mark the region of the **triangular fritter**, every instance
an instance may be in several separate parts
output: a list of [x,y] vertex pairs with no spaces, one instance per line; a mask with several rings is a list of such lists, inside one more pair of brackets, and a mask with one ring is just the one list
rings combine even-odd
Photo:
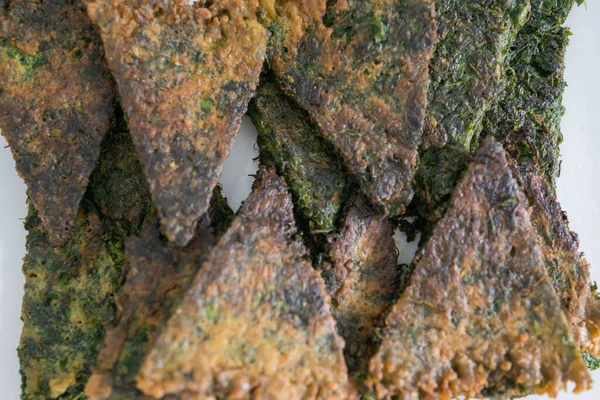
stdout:
[[161,222],[162,232],[179,246],[184,246],[191,240],[197,220],[206,212],[212,192],[220,177],[223,162],[228,155],[253,91],[257,85],[266,49],[267,32],[256,20],[257,2],[191,2],[187,0],[149,1],[125,1],[99,0],[89,5],[89,14],[100,27],[109,65],[117,82],[133,139],[148,179]]
[[365,195],[389,215],[401,214],[412,197],[411,184],[423,127],[428,81],[428,65],[436,38],[436,24],[433,0],[391,1],[337,0],[294,1],[277,0],[265,9],[264,20],[273,34],[269,48],[269,64],[287,90],[311,116],[346,161],[350,172],[357,178]]
[[10,147],[16,162],[18,172],[27,185],[29,197],[41,219],[41,229],[48,234],[51,245],[64,246],[71,235],[81,200],[98,159],[102,140],[109,128],[115,105],[114,83],[105,62],[103,46],[98,33],[86,14],[84,1],[44,1],[10,0],[3,1],[0,7],[0,128]]
[[397,251],[393,236],[394,231],[391,223],[383,214],[372,209],[361,196],[357,196],[351,202],[342,224],[340,232],[329,237],[330,247],[328,254],[331,263],[325,263],[322,273],[327,287],[332,297],[332,313],[337,322],[338,330],[346,343],[345,354],[351,374],[363,376],[369,360],[377,348],[377,329],[384,326],[385,313],[395,302],[403,284],[403,274],[397,263]]
[[381,348],[370,364],[370,375],[379,398],[398,394],[402,398],[417,398],[421,396],[444,399],[460,395],[479,397],[490,391],[497,395],[505,393],[544,392],[554,395],[569,381],[576,382],[576,391],[590,386],[590,377],[573,340],[555,292],[546,272],[522,193],[514,176],[501,145],[491,139],[484,142],[453,194],[448,211],[437,226],[416,262],[411,284],[389,314]]
[[307,398],[338,399],[355,398],[355,392],[349,381],[342,351],[343,342],[336,333],[335,322],[330,312],[329,298],[322,280],[306,259],[307,251],[296,236],[293,214],[293,205],[284,183],[271,172],[262,171],[252,193],[244,203],[231,227],[210,254],[179,307],[159,337],[153,349],[145,360],[138,378],[138,388],[157,399],[170,393],[185,398],[202,398],[207,396],[225,398],[265,398],[303,399]]
[[108,328],[104,340],[104,348],[100,351],[97,364],[86,386],[85,393],[89,400],[110,399],[130,399],[143,397],[135,388],[135,378],[144,357],[153,344],[159,329],[171,315],[201,265],[232,217],[233,213],[217,187],[211,201],[211,206],[208,213],[199,222],[194,239],[184,249],[174,248],[161,239],[156,217],[145,223],[141,237],[131,237],[125,243],[125,256],[129,264],[123,287],[116,297],[117,312],[115,325]]
[[565,56],[570,35],[569,29],[563,25],[573,5],[573,1],[555,1],[531,0],[531,15],[526,25],[517,35],[513,49],[508,57],[508,66],[504,74],[505,88],[488,112],[484,121],[484,134],[496,137],[504,146],[509,156],[513,160],[522,182],[524,192],[530,202],[532,224],[537,234],[548,272],[561,301],[561,305],[580,348],[600,358],[600,318],[596,309],[600,304],[590,290],[591,284],[589,264],[579,249],[578,235],[570,230],[568,220],[559,203],[553,188],[559,171],[560,159],[559,145],[562,141],[560,122],[564,111],[562,97],[566,84],[564,80]]

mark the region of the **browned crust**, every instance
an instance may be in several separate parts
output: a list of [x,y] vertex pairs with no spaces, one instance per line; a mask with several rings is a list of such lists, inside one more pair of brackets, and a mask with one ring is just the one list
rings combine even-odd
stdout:
[[402,282],[402,273],[397,264],[397,251],[393,237],[393,227],[387,218],[381,213],[374,211],[366,202],[362,196],[357,196],[351,202],[339,233],[330,235],[329,240],[331,247],[328,254],[331,262],[324,265],[322,273],[327,287],[332,297],[332,312],[337,323],[338,331],[346,343],[345,354],[350,372],[359,375],[366,371],[368,362],[378,347],[377,339],[378,329],[384,326],[385,313],[394,303],[400,291]]
[[126,244],[126,257],[130,265],[123,288],[117,296],[116,301],[118,323],[107,330],[103,348],[99,353],[98,362],[86,386],[85,394],[90,400],[107,399],[124,392],[135,398],[142,397],[135,393],[134,367],[126,364],[134,364],[137,360],[127,360],[128,356],[124,350],[127,341],[133,339],[140,334],[144,335],[145,341],[135,346],[139,347],[131,350],[139,354],[149,349],[158,333],[158,330],[170,315],[171,309],[185,291],[216,240],[210,228],[210,218],[206,215],[199,224],[197,236],[183,249],[172,249],[160,239],[157,220],[146,223],[141,237],[129,238]]
[[2,3],[0,10],[0,117],[0,128],[10,146],[20,175],[27,184],[29,196],[41,219],[43,231],[47,233],[52,244],[62,246],[69,239],[79,205],[99,156],[102,139],[109,128],[115,105],[114,85],[104,58],[104,52],[100,38],[86,14],[82,0],[70,2],[11,0]]
[[491,390],[497,395],[529,392],[548,393],[553,396],[570,381],[576,382],[576,391],[588,389],[591,381],[584,363],[572,338],[557,297],[543,265],[542,253],[536,241],[524,198],[501,146],[491,138],[483,144],[453,194],[448,211],[438,224],[416,263],[411,283],[391,312],[381,348],[370,364],[370,374],[380,398],[396,394],[410,399],[423,395],[443,399],[461,395],[479,397]]
[[388,215],[400,215],[412,197],[411,185],[423,128],[428,82],[428,65],[436,39],[436,21],[433,0],[397,1],[383,1],[339,0],[328,2],[324,0],[296,1],[283,0],[266,9],[266,18],[273,33],[269,54],[269,63],[287,90],[309,113],[346,161],[349,170],[357,179],[365,195]]
[[185,398],[202,398],[212,396],[224,398],[301,399],[307,398],[338,399],[355,398],[356,394],[349,382],[342,352],[344,342],[337,336],[334,320],[330,313],[329,298],[322,280],[305,259],[308,253],[296,236],[292,201],[282,180],[271,172],[261,171],[252,193],[243,205],[231,227],[210,254],[179,307],[143,364],[137,386],[147,394],[159,398],[170,393]]
[[125,1],[99,0],[89,5],[89,14],[100,27],[110,67],[117,81],[133,139],[146,173],[161,222],[162,232],[179,246],[184,246],[191,240],[196,222],[207,210],[212,191],[220,176],[223,163],[229,152],[251,96],[257,85],[266,47],[267,32],[256,20],[258,1],[216,1],[204,9],[201,2],[190,2],[186,0],[151,1],[129,0]]

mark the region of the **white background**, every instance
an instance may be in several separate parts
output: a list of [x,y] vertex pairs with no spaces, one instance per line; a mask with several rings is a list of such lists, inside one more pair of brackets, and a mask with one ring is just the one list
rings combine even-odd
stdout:
[[[571,27],[573,35],[567,55],[566,81],[570,84],[565,94],[564,103],[567,109],[563,122],[564,143],[561,148],[563,158],[562,173],[558,181],[558,196],[571,221],[571,228],[580,234],[581,246],[592,266],[593,279],[600,281],[600,180],[597,176],[600,171],[600,74],[597,69],[600,64],[600,2],[590,1],[589,5],[577,8],[573,11],[567,23]],[[4,140],[0,136],[0,377],[1,399],[17,400],[19,396],[20,382],[16,349],[22,324],[19,319],[24,280],[21,271],[21,260],[25,251],[25,232],[22,219],[26,216],[25,195],[25,186],[14,170],[14,163]],[[225,166],[225,171],[221,181],[232,206],[236,209],[250,190],[253,179],[247,176],[257,170],[251,159],[258,155],[253,145],[256,133],[249,121],[245,120],[233,151]],[[559,400],[600,400],[600,370],[593,374],[598,383],[594,390],[577,396],[569,393],[559,394]]]

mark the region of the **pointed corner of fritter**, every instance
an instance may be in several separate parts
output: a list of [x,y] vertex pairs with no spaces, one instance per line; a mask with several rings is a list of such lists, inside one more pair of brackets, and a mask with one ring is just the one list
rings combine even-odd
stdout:
[[57,248],[66,245],[74,230],[80,202],[85,192],[89,178],[98,161],[102,139],[109,130],[115,107],[114,83],[107,67],[101,40],[89,19],[77,2],[33,2],[18,0],[5,3],[0,17],[0,129],[8,142],[15,161],[17,170],[27,185],[29,197],[41,217],[41,229],[47,234],[51,244]]
[[560,306],[559,301],[544,267],[542,256],[531,224],[524,197],[501,145],[493,139],[487,139],[483,143],[454,192],[446,214],[436,227],[415,264],[415,269],[410,285],[388,316],[383,342],[376,356],[370,361],[370,378],[379,397],[398,395],[410,398],[424,395],[448,397],[458,396],[479,397],[492,392],[496,394],[547,393],[554,397],[570,380],[576,384],[576,391],[589,389],[591,380]]
[[331,1],[320,0],[312,2],[286,2],[286,7],[277,8],[265,18],[272,35],[268,52],[270,65],[288,93],[307,111],[346,162],[349,171],[357,180],[366,196],[389,216],[402,214],[413,196],[411,185],[417,160],[417,152],[423,130],[427,95],[429,63],[437,37],[435,8],[433,0],[418,0],[406,2],[375,2],[355,0]]
[[142,366],[137,387],[147,394],[159,398],[168,394],[195,397],[211,396],[238,399],[249,397],[302,399],[318,396],[324,399],[341,399],[356,398],[356,393],[349,380],[342,352],[343,342],[337,335],[324,284],[319,275],[306,260],[307,251],[297,237],[291,198],[283,181],[272,172],[263,170],[259,173],[251,194],[242,206],[232,225],[210,254],[179,307],[161,334]]
[[132,0],[117,2],[110,0],[97,0],[89,4],[88,12],[93,21],[100,27],[109,65],[117,82],[132,136],[149,182],[153,199],[158,211],[163,234],[178,246],[183,248],[192,239],[197,221],[207,210],[212,192],[221,174],[223,164],[231,149],[249,100],[257,86],[265,55],[268,35],[267,30],[257,22],[258,2],[194,2],[178,0],[140,2]]

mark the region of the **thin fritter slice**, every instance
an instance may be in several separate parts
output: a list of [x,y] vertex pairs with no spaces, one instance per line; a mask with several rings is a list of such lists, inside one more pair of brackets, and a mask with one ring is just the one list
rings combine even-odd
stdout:
[[40,230],[41,221],[32,205],[25,225],[28,230],[27,247],[23,268],[26,280],[22,312],[23,330],[18,351],[22,381],[22,400],[66,399],[82,399],[84,387],[102,344],[105,324],[115,318],[114,295],[119,289],[127,264],[124,253],[124,243],[127,237],[138,232],[145,218],[150,215],[152,205],[141,166],[135,157],[133,145],[127,133],[110,133],[105,139],[100,157],[100,165],[90,178],[90,187],[84,198],[68,243],[62,248],[52,246],[47,235]]
[[436,38],[435,10],[432,0],[392,1],[338,0],[331,1],[319,0],[306,2],[279,0],[265,8],[263,18],[272,33],[268,54],[268,62],[286,89],[310,115],[345,160],[349,170],[357,179],[365,195],[388,215],[400,215],[412,197],[411,183],[422,133],[428,82],[428,65]]
[[321,278],[306,260],[308,253],[296,235],[292,201],[283,182],[271,172],[261,171],[252,193],[244,203],[231,227],[210,254],[183,300],[143,364],[138,379],[138,388],[157,399],[170,393],[184,399],[209,397],[239,399],[251,397],[261,399],[303,399],[307,398],[336,399],[355,398],[355,392],[349,382],[342,352],[344,342],[337,335],[325,287]]
[[530,6],[529,1],[513,1],[497,0],[467,1],[441,0],[436,3],[439,39],[430,63],[430,81],[424,133],[415,187],[415,197],[418,211],[430,221],[438,221],[442,216],[451,193],[471,157],[471,143],[476,143],[482,128],[482,121],[485,113],[502,90],[505,80],[503,74],[506,56],[515,37],[529,16]]
[[215,189],[209,211],[199,222],[194,239],[183,249],[173,248],[161,239],[156,218],[146,223],[141,237],[133,237],[127,240],[125,248],[125,257],[129,264],[123,288],[116,296],[117,314],[116,318],[118,322],[107,330],[103,349],[99,352],[98,361],[86,386],[85,393],[89,400],[104,399],[122,399],[143,398],[142,394],[135,389],[135,378],[144,357],[153,344],[159,329],[170,317],[180,298],[188,287],[199,268],[234,215],[222,195],[220,189]]
[[505,72],[506,88],[485,117],[483,134],[499,139],[513,160],[521,178],[524,191],[531,205],[532,223],[538,236],[548,272],[552,280],[575,338],[582,350],[588,351],[591,356],[600,357],[600,302],[592,295],[589,265],[580,251],[577,235],[569,229],[567,217],[562,211],[553,189],[559,166],[559,145],[562,141],[560,122],[563,114],[562,97],[566,85],[564,81],[564,57],[570,33],[563,25],[573,4],[573,0],[557,0],[552,2],[532,0],[532,14],[528,23],[519,33],[509,55],[509,67]]
[[324,264],[322,274],[332,298],[332,312],[337,324],[338,331],[346,342],[345,355],[350,373],[360,382],[364,376],[368,362],[377,349],[377,331],[384,326],[385,313],[395,302],[402,287],[402,273],[397,263],[397,251],[393,236],[393,226],[385,216],[368,205],[362,196],[356,196],[351,202],[342,223],[340,232],[329,236],[329,262]]
[[257,141],[260,149],[260,160],[262,165],[276,168],[278,173],[285,178],[300,213],[308,222],[310,230],[314,233],[329,233],[335,230],[341,213],[343,204],[349,184],[342,164],[327,141],[320,137],[319,129],[310,119],[306,111],[302,110],[283,94],[269,74],[262,80],[255,99],[251,102],[248,113],[259,133]]
[[10,147],[16,162],[17,170],[27,185],[29,197],[41,220],[40,230],[46,232],[52,245],[65,245],[74,226],[80,202],[99,157],[102,138],[108,132],[115,105],[115,93],[114,84],[104,58],[104,51],[100,37],[86,14],[84,1],[45,1],[9,0],[1,2],[0,13],[0,121],[0,128]]
[[544,268],[542,255],[532,228],[525,198],[511,169],[501,145],[491,139],[484,142],[453,194],[449,208],[416,261],[411,283],[389,315],[381,348],[370,364],[370,374],[379,397],[397,395],[401,398],[416,398],[430,396],[434,398],[451,398],[455,396],[482,397],[485,393],[498,396],[531,391],[548,393],[553,396],[570,381],[576,382],[576,392],[590,387],[591,379],[571,334],[551,282]]
[[183,247],[192,239],[196,223],[209,207],[209,200],[220,176],[223,163],[229,153],[251,96],[257,85],[266,49],[267,32],[256,20],[257,2],[224,0],[211,2],[182,0],[152,1],[129,0],[120,2],[109,0],[99,0],[89,5],[89,14],[100,27],[109,65],[117,82],[134,142],[147,176],[160,219],[162,231],[168,239]]

